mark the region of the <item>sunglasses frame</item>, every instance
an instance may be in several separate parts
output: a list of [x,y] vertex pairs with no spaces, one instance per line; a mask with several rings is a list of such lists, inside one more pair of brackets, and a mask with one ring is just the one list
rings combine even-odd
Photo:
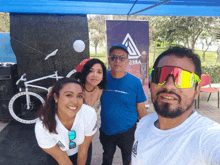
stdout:
[[[69,144],[69,149],[74,149],[76,146],[76,144],[73,140],[76,138],[76,134],[75,130],[70,130],[68,134],[69,140],[70,141]],[[75,137],[71,140],[70,139],[70,133],[71,133],[74,132],[75,133]],[[70,144],[73,143],[73,147],[70,147]]]
[[[195,78],[194,81],[195,84],[198,83],[202,82],[201,81],[201,80],[197,74],[187,71],[179,67],[168,66],[164,66],[164,67],[168,67],[179,68],[184,71],[191,73],[194,77]],[[151,70],[150,68],[149,75],[149,81],[152,82],[152,76],[154,69],[153,67]],[[167,82],[165,81],[162,83],[155,83],[159,85],[163,85]],[[177,88],[182,88],[176,84],[176,80],[174,83]],[[160,68],[164,68],[162,67],[157,67]],[[190,88],[192,88],[191,86]]]
[[[111,55],[111,56],[108,57],[112,60],[110,61],[114,61],[113,62],[117,61],[118,58],[120,62],[124,62],[127,58],[128,57],[122,56]],[[120,59],[122,58],[120,57],[125,57],[125,58]],[[114,57],[114,60],[111,58]]]

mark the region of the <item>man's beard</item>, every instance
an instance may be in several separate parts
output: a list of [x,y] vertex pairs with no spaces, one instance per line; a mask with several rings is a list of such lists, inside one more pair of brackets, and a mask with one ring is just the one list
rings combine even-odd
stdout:
[[[157,113],[159,115],[166,118],[175,118],[181,115],[186,111],[193,106],[193,102],[194,100],[191,101],[189,105],[188,104],[186,109],[181,108],[180,106],[176,108],[172,108],[171,110],[170,105],[169,103],[163,103],[160,105],[158,105],[158,101],[156,99],[155,103],[153,103],[155,110]],[[161,93],[168,93],[172,94],[171,93],[176,95],[176,94],[171,91],[172,92],[166,92],[162,91],[157,94],[158,96]],[[179,100],[179,104],[181,102],[181,98],[178,94],[177,96],[178,96]]]

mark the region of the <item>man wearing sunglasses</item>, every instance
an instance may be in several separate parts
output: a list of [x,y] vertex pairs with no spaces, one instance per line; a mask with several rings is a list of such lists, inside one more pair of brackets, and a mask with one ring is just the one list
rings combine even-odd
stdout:
[[193,102],[198,96],[200,91],[201,63],[199,57],[189,49],[182,47],[171,47],[160,55],[158,57],[155,62],[153,67],[149,72],[151,97],[156,113],[147,116],[141,119],[137,127],[135,134],[135,139],[132,151],[132,165],[146,164],[167,165],[197,165],[220,164],[220,125],[217,123],[207,118],[200,115],[195,111],[193,109]]
[[118,43],[113,45],[110,49],[110,54],[108,58],[111,70],[107,72],[107,80],[106,89],[103,93],[101,97],[101,120],[100,137],[100,141],[103,147],[103,165],[111,165],[115,151],[117,146],[121,149],[123,165],[128,165],[131,160],[131,153],[132,147],[134,140],[134,134],[136,127],[137,118],[141,118],[147,114],[146,108],[144,102],[146,101],[146,97],[140,80],[134,76],[126,72],[126,67],[129,61],[128,56],[128,51],[126,46],[120,43]]

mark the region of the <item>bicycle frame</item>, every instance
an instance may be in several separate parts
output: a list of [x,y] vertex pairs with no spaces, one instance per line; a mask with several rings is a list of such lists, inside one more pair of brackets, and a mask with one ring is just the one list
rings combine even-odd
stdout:
[[31,87],[41,89],[48,91],[48,88],[42,87],[43,86],[34,85],[30,84],[41,80],[42,80],[50,78],[55,78],[57,80],[61,78],[63,78],[63,76],[58,76],[57,71],[55,71],[55,73],[50,75],[35,79],[28,81],[26,81],[24,82],[26,94],[27,106],[28,111],[30,108],[30,97],[28,93],[28,87]]
[[[28,111],[30,108],[30,96],[28,92],[28,87],[36,88],[41,89],[48,91],[49,88],[46,88],[42,86],[37,85],[33,85],[30,83],[32,83],[46,79],[51,78],[55,78],[57,82],[57,80],[61,79],[59,78],[63,78],[63,76],[58,76],[58,71],[56,71],[56,68],[54,63],[54,67],[55,73],[50,75],[38,78],[32,80],[26,81],[26,78],[23,77],[27,74],[26,73],[22,75],[18,82],[16,84],[20,81],[24,81],[25,88],[26,94],[26,101]],[[56,50],[55,50],[51,53],[45,57],[45,61],[46,60],[51,57],[56,55],[56,54],[58,50],[57,48]],[[72,74],[76,72],[76,70],[74,69],[68,73],[66,77],[70,77]]]
[[[33,85],[32,83],[46,79],[56,79],[56,81],[64,77],[62,76],[58,76],[58,72],[55,65],[54,61],[53,57],[52,60],[54,67],[54,74],[52,74],[38,78],[26,81],[28,80],[25,78],[26,74],[25,72],[16,83],[17,86],[18,84],[19,89],[19,93],[16,94],[10,99],[8,107],[9,107],[9,112],[14,119],[22,123],[28,124],[35,123],[37,119],[36,117],[36,113],[40,106],[44,104],[44,98],[35,92],[29,91],[29,87],[39,89],[45,90],[45,91],[49,92],[51,87],[45,88],[47,87],[37,85]],[[56,55],[58,49],[56,49],[45,57],[45,61],[46,60],[51,57]],[[77,71],[74,69],[68,73],[66,77],[69,77]],[[18,83],[23,82],[24,84],[25,91],[21,91],[20,84]]]

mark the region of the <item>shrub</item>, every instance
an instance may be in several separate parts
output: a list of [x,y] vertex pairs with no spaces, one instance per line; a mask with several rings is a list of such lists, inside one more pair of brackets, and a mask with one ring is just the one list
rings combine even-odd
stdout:
[[210,75],[211,79],[211,83],[220,83],[220,64],[216,64],[212,65],[214,64],[211,65],[207,63],[202,63],[202,74]]

